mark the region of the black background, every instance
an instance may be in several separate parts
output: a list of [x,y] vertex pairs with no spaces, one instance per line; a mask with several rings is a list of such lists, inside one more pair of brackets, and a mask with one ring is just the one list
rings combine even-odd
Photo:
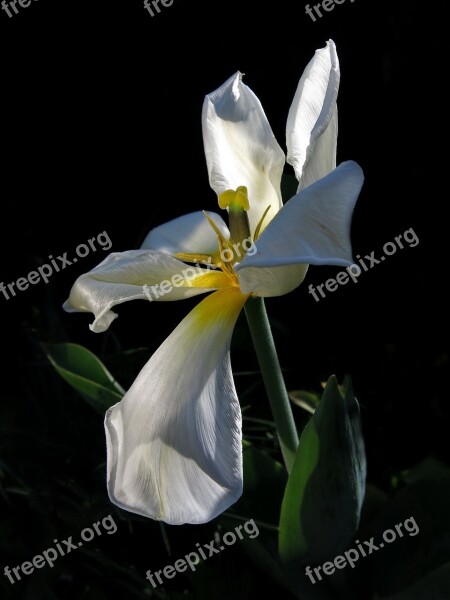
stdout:
[[[348,0],[313,23],[302,2],[202,1],[177,0],[152,18],[140,2],[58,2],[35,0],[11,19],[0,11],[2,190],[2,211],[0,281],[8,283],[28,274],[51,255],[72,254],[77,245],[106,230],[116,251],[138,248],[149,229],[183,213],[201,209],[216,210],[216,197],[209,187],[202,145],[200,114],[203,98],[239,69],[261,101],[277,138],[284,148],[286,118],[299,78],[315,50],[331,38],[336,42],[341,68],[338,161],[355,160],[365,169],[365,184],[353,216],[352,235],[354,254],[381,253],[382,245],[412,227],[421,241],[415,248],[406,248],[316,304],[304,285],[288,296],[266,301],[289,388],[316,389],[331,373],[352,375],[362,407],[369,464],[369,479],[385,486],[393,473],[431,455],[447,461],[449,418],[447,380],[449,358],[447,273],[449,268],[446,177],[448,148],[444,132],[448,115],[447,3],[398,0]],[[136,302],[121,306],[112,333],[97,336],[88,330],[89,316],[64,314],[61,307],[76,277],[95,266],[105,255],[101,249],[60,273],[7,301],[1,294],[3,415],[1,460],[23,478],[34,472],[35,492],[47,501],[47,524],[65,537],[54,502],[57,477],[84,482],[89,493],[103,494],[103,516],[112,508],[108,503],[101,468],[86,475],[91,453],[102,460],[103,424],[63,383],[53,384],[56,377],[40,352],[39,341],[80,342],[101,355],[115,348],[146,348],[127,369],[116,364],[127,387],[148,357],[198,300],[152,305]],[[15,565],[44,549],[51,536],[45,528],[34,534],[36,514],[20,503],[15,507],[5,502],[6,536],[17,536],[30,553],[8,552],[1,564]],[[234,342],[238,367],[257,367],[243,322]],[[311,267],[306,283],[321,284],[338,273],[335,267]],[[43,441],[67,438],[66,450],[42,452]],[[79,582],[73,597],[103,597],[108,584],[89,595]],[[120,552],[138,543],[124,532]],[[255,414],[268,415],[263,392]],[[199,533],[174,533],[176,539],[191,535],[197,542]],[[13,593],[25,598],[27,583]],[[50,393],[42,382],[52,380]],[[79,523],[91,524],[90,515]]]

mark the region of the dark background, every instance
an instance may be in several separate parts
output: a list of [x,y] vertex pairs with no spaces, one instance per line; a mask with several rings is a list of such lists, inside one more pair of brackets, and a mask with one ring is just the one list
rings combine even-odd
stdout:
[[[73,254],[76,246],[107,230],[115,252],[139,247],[149,229],[183,213],[201,209],[216,210],[215,194],[209,188],[202,144],[200,115],[203,98],[238,69],[261,101],[280,145],[285,148],[285,122],[298,81],[313,52],[331,38],[336,42],[341,68],[338,162],[353,158],[364,168],[366,180],[354,214],[352,232],[354,254],[381,253],[382,245],[412,227],[421,241],[415,248],[406,248],[316,304],[304,285],[288,296],[266,301],[289,388],[317,390],[331,373],[352,375],[362,408],[371,482],[387,490],[393,475],[430,455],[449,463],[449,416],[447,382],[449,358],[447,278],[449,263],[446,205],[448,193],[442,182],[446,173],[447,57],[448,5],[442,0],[426,4],[412,0],[348,0],[314,23],[305,13],[304,2],[274,2],[266,5],[250,0],[222,2],[178,0],[152,19],[140,2],[58,2],[35,0],[12,18],[0,12],[2,188],[2,214],[0,280],[6,284],[28,274],[51,255]],[[44,550],[55,536],[68,537],[111,511],[123,520],[120,533],[97,545],[113,562],[87,567],[79,557],[60,559],[61,567],[43,570],[12,587],[0,573],[6,597],[105,598],[120,584],[131,598],[144,584],[143,571],[168,564],[158,525],[142,520],[129,521],[109,504],[104,487],[104,442],[102,420],[52,371],[40,349],[39,343],[70,341],[83,344],[101,356],[126,388],[150,355],[198,300],[152,305],[135,302],[119,307],[120,317],[106,335],[94,335],[88,330],[89,316],[65,314],[60,308],[77,276],[95,266],[106,255],[102,249],[9,300],[0,295],[2,338],[1,464],[4,564],[15,566]],[[243,319],[234,338],[232,361],[237,371],[257,368]],[[194,542],[210,540],[209,530],[169,527],[175,558],[192,549]],[[249,403],[254,414],[269,417],[263,390],[256,379]],[[338,272],[335,267],[311,267],[306,283],[321,284]],[[202,588],[193,578],[172,584],[177,590]],[[136,568],[136,579],[120,574],[118,565]],[[122,362],[117,351],[142,348]],[[246,383],[237,377],[238,390],[246,393]],[[18,493],[21,481],[28,493]]]

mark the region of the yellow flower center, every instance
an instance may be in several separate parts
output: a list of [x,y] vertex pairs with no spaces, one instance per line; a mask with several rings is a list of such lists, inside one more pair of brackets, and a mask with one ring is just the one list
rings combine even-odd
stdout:
[[221,209],[228,209],[229,219],[230,239],[225,237],[215,223],[205,211],[202,212],[217,236],[218,240],[218,251],[211,255],[204,254],[176,253],[176,257],[187,262],[200,263],[217,267],[229,277],[231,286],[238,286],[238,279],[233,267],[236,262],[240,262],[249,251],[256,252],[254,241],[258,238],[262,224],[271,206],[265,210],[252,237],[250,230],[247,212],[250,208],[250,204],[248,196],[248,190],[246,186],[240,186],[235,190],[227,190],[218,196],[218,204]]

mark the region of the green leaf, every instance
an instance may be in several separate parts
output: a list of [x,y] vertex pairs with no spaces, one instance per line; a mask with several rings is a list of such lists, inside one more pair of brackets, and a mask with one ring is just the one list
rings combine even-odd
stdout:
[[259,535],[255,538],[244,537],[239,543],[254,563],[260,568],[262,572],[270,575],[289,594],[282,597],[315,600],[333,600],[323,587],[311,588],[311,583],[299,569],[291,569],[280,560],[278,549],[278,527],[279,513],[282,500],[287,481],[287,474],[284,466],[267,454],[261,451],[248,442],[244,440],[243,445],[244,489],[243,495],[237,503],[231,507],[229,512],[223,513],[219,520],[226,530],[230,530],[238,524],[253,519],[259,530]]
[[360,422],[359,407],[353,393],[350,378],[345,379],[342,394],[336,379],[333,375],[328,382],[318,407],[303,431],[294,463],[286,488],[281,509],[279,541],[280,556],[285,562],[298,561],[312,565],[332,558],[348,547],[358,526],[364,494],[366,473],[366,462]]
[[320,401],[320,398],[317,394],[303,390],[294,390],[288,392],[289,397],[292,402],[313,415]]
[[100,413],[104,413],[107,409],[121,400],[125,392],[118,382],[112,376],[100,360],[91,352],[82,346],[71,343],[61,344],[43,344],[48,359],[62,378],[74,388],[93,407]]

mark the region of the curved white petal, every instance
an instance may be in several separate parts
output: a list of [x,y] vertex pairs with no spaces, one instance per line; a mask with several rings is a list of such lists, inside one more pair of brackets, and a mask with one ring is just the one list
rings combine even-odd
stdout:
[[171,256],[160,252],[145,250],[133,250],[120,253],[112,253],[101,263],[91,271],[79,277],[73,286],[68,299],[63,306],[67,312],[92,312],[96,318],[89,328],[95,332],[104,332],[118,315],[111,310],[115,306],[131,300],[165,301],[182,299],[231,285],[229,278],[220,271],[209,270],[190,266]]
[[123,509],[171,524],[196,523],[208,522],[236,502],[242,492],[241,414],[231,371],[229,351],[230,340],[237,317],[246,299],[237,288],[217,291],[205,299],[187,316],[159,348],[144,367],[123,400],[108,410],[105,420],[107,443],[108,490],[111,501]]
[[300,285],[304,279],[308,268],[308,264],[295,264],[291,265],[274,267],[248,267],[242,270],[239,274],[239,283],[241,291],[248,294],[252,293],[256,296],[267,297],[280,296],[289,293]]
[[[234,269],[239,275],[240,288],[245,293],[255,292],[259,295],[277,295],[278,290],[289,287],[283,280],[285,273],[281,267],[288,265],[335,265],[350,266],[353,262],[351,251],[350,230],[352,213],[364,180],[362,169],[353,160],[342,164],[327,176],[308,187],[288,201],[255,243],[256,252],[251,255],[247,254],[241,263],[235,265]],[[271,269],[273,282],[272,293],[266,293],[270,290],[251,289],[255,281],[254,269],[267,267]],[[304,273],[299,269],[297,286],[301,283]]]
[[300,191],[328,174],[336,168],[337,141],[338,125],[337,106],[335,105],[333,113],[328,126],[322,134],[316,139],[313,150],[303,170],[303,175],[299,182],[298,191]]
[[[146,237],[141,247],[143,249],[149,249],[172,254],[179,253],[202,254],[210,255],[219,251],[217,235],[202,212],[198,211],[181,216],[163,224],[151,230]],[[208,211],[208,216],[213,220],[225,239],[229,239],[230,235],[229,231],[221,216],[216,213]]]
[[202,114],[203,138],[209,176],[210,185],[218,195],[229,189],[235,190],[240,186],[247,186],[250,204],[249,219],[251,232],[253,233],[266,208],[271,205],[267,221],[273,218],[282,205],[280,186],[281,177],[285,161],[284,153],[276,141],[260,102],[253,92],[242,81],[242,74],[238,72],[230,78],[217,90],[205,97]]
[[328,174],[336,165],[337,123],[337,114],[336,103],[340,78],[339,63],[334,42],[330,39],[325,48],[316,51],[314,57],[307,66],[301,78],[292,104],[289,112],[286,132],[288,153],[287,160],[294,168],[296,176],[299,181],[299,190]]

